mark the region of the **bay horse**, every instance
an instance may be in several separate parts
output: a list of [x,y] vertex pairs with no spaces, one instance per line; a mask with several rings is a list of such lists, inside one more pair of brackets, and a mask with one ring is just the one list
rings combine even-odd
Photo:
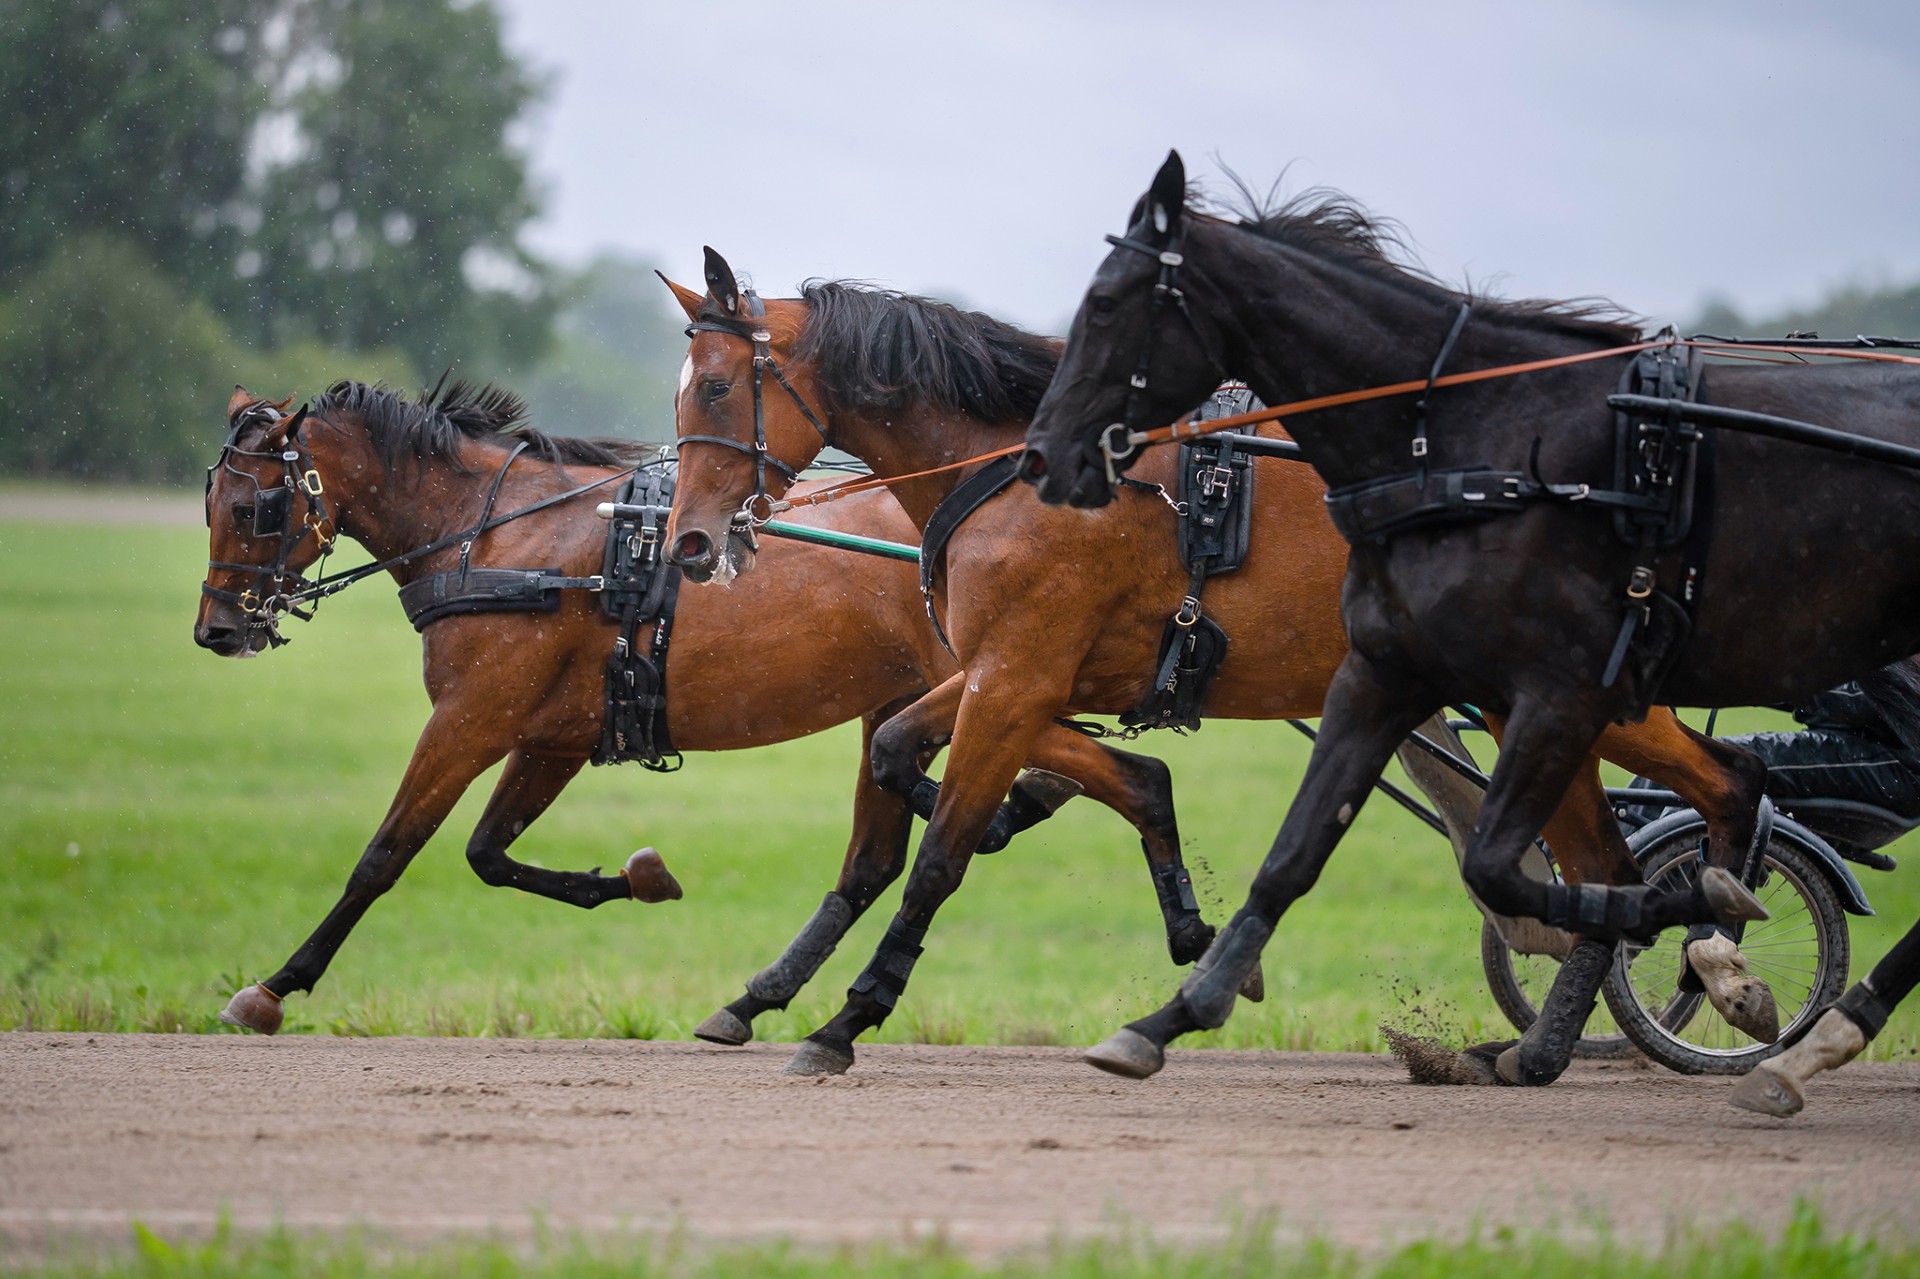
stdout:
[[[593,511],[613,490],[579,484],[622,477],[647,454],[638,443],[549,435],[524,424],[525,405],[507,392],[456,385],[410,403],[385,389],[341,381],[297,415],[237,387],[229,404],[229,434],[206,491],[212,560],[193,634],[197,644],[225,657],[253,657],[278,640],[274,613],[262,600],[291,586],[335,538],[352,538],[383,562],[432,545],[499,513],[573,493],[564,501],[390,568],[400,586],[456,565],[541,566],[583,576],[600,572],[609,527]],[[906,800],[873,782],[868,759],[876,727],[957,669],[933,636],[910,565],[787,541],[768,551],[766,571],[734,590],[682,595],[666,663],[670,740],[684,751],[732,750],[801,737],[858,717],[864,724],[851,839],[834,889],[789,949],[699,1031],[718,1042],[745,1043],[756,1015],[785,1004],[903,867],[912,818]],[[480,879],[588,909],[612,900],[662,901],[681,893],[655,852],[644,848],[614,875],[546,869],[512,860],[507,850],[591,758],[602,736],[605,672],[618,628],[586,590],[561,590],[555,612],[465,612],[424,624],[424,677],[433,708],[389,808],[332,911],[280,970],[235,994],[222,1020],[269,1034],[280,1028],[284,996],[313,988],[362,914],[389,889],[480,772],[507,761],[466,850]],[[1117,811],[1139,830],[1176,963],[1191,963],[1212,939],[1185,874],[1166,766],[1059,729],[1035,743],[1036,766],[1071,779],[1072,787],[1042,783],[996,838],[1044,816],[1078,789]],[[834,508],[835,526],[882,540],[911,540],[914,530],[892,499],[877,493]]]
[[[1216,942],[1204,976],[1095,1052],[1156,1058],[1173,1037],[1225,1019],[1219,988],[1260,951],[1286,906],[1308,890],[1401,736],[1438,706],[1459,698],[1506,715],[1508,734],[1464,869],[1469,885],[1495,910],[1555,922],[1592,918],[1595,936],[1632,937],[1713,915],[1716,903],[1638,888],[1545,885],[1525,878],[1517,863],[1611,724],[1639,718],[1654,700],[1686,705],[1788,704],[1912,653],[1920,643],[1920,536],[1914,476],[1861,454],[1910,456],[1920,440],[1920,369],[1895,354],[1824,363],[1715,362],[1706,381],[1713,411],[1804,439],[1844,426],[1872,434],[1837,451],[1710,424],[1692,452],[1679,426],[1711,419],[1677,394],[1687,348],[1644,342],[1637,327],[1582,306],[1469,298],[1394,260],[1392,236],[1349,200],[1317,192],[1234,221],[1191,206],[1178,153],[1169,155],[1094,277],[1074,319],[1063,361],[1031,425],[1023,469],[1044,501],[1094,508],[1115,500],[1113,472],[1139,460],[1132,441],[1202,399],[1223,375],[1241,378],[1269,405],[1293,407],[1286,422],[1355,536],[1340,599],[1350,650],[1338,669],[1306,777],[1242,909]],[[1854,1023],[1856,1049],[1920,977],[1920,946],[1908,939],[1831,1013]],[[1625,417],[1624,379],[1647,369],[1648,354],[1664,387],[1651,412]],[[1616,521],[1638,501],[1664,522],[1691,496],[1690,528]],[[1090,576],[1111,571],[1092,554],[1081,565]]]
[[[1033,743],[1071,713],[1125,713],[1151,683],[1164,627],[1190,586],[1177,552],[1171,455],[1144,460],[1144,479],[1111,511],[1079,512],[1049,508],[1017,484],[989,500],[947,540],[939,579],[945,629],[964,670],[886,724],[875,736],[874,766],[880,781],[905,793],[925,784],[915,758],[931,744],[950,743],[949,765],[894,922],[840,1012],[799,1046],[789,1073],[839,1073],[852,1066],[854,1038],[884,1021],[905,985],[938,905],[958,887],[979,834]],[[669,555],[693,580],[752,575],[754,526],[792,474],[829,443],[868,462],[922,531],[982,454],[1018,446],[1058,364],[1058,343],[940,303],[843,283],[813,282],[799,299],[763,299],[740,288],[728,262],[708,248],[704,295],[668,282],[691,322],[689,353],[676,403],[682,485],[668,532]],[[1213,717],[1264,719],[1320,716],[1347,648],[1337,605],[1348,549],[1327,520],[1319,478],[1303,465],[1261,463],[1246,566],[1208,584],[1205,607],[1232,639],[1205,709]],[[1764,769],[1753,755],[1698,736],[1666,714],[1608,732],[1600,754],[1640,773],[1652,769],[1710,819],[1716,856],[1743,859],[1753,840]],[[1563,1070],[1611,957],[1610,947],[1576,946],[1518,1059],[1495,1060],[1509,1045],[1486,1046],[1483,1074],[1512,1082],[1545,1083]],[[1631,885],[1641,882],[1588,758],[1578,790],[1558,812],[1546,835],[1570,880]],[[1770,1037],[1771,998],[1730,945],[1693,956],[1717,1004]],[[1353,795],[1339,820],[1349,822],[1364,796]]]

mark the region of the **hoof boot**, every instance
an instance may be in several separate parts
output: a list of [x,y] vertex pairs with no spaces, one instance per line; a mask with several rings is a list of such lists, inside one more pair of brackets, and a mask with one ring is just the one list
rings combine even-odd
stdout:
[[1804,1095],[1797,1081],[1784,1074],[1770,1069],[1770,1063],[1763,1062],[1736,1083],[1728,1099],[1731,1105],[1751,1111],[1779,1118],[1790,1117],[1800,1112],[1804,1105]]
[[223,1024],[272,1036],[280,1029],[283,1021],[282,1000],[262,985],[257,983],[238,991],[218,1015],[218,1020]]
[[682,899],[684,893],[679,883],[667,868],[659,853],[650,846],[635,851],[619,873],[628,880],[631,896],[636,901],[651,903]]
[[1145,1079],[1159,1072],[1164,1067],[1165,1051],[1145,1036],[1130,1028],[1124,1028],[1084,1053],[1086,1063],[1113,1074],[1132,1079]]
[[807,1038],[801,1042],[793,1056],[781,1072],[784,1076],[799,1077],[812,1077],[845,1074],[854,1063],[854,1055],[850,1048],[845,1050]]
[[1718,921],[1724,925],[1768,919],[1768,912],[1755,896],[1731,874],[1719,867],[1710,866],[1703,871],[1698,882],[1708,905],[1713,911]]
[[1262,966],[1257,959],[1255,964],[1239,987],[1238,994],[1250,1003],[1262,1003],[1265,997],[1264,975]]
[[729,1046],[738,1046],[749,1042],[753,1036],[751,1025],[733,1013],[730,1009],[723,1007],[696,1026],[692,1032],[696,1039],[711,1043]]

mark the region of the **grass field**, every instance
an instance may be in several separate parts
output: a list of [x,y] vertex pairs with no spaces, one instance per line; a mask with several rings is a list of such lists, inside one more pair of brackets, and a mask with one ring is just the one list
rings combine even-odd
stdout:
[[[13,521],[0,528],[0,1028],[217,1030],[214,1014],[237,985],[270,974],[324,915],[385,808],[426,712],[417,641],[383,578],[328,602],[313,625],[291,624],[292,646],[247,663],[215,659],[190,642],[206,543],[200,530]],[[614,866],[642,842],[660,848],[688,891],[684,901],[651,907],[615,903],[590,913],[480,884],[462,854],[488,780],[476,787],[393,893],[376,905],[314,994],[287,1001],[288,1032],[682,1037],[785,944],[831,883],[844,848],[858,736],[846,727],[816,739],[757,751],[696,756],[670,778],[629,768],[590,770],[515,847],[516,856],[555,867]],[[935,928],[909,994],[879,1039],[981,1043],[1088,1043],[1159,1003],[1173,987],[1151,888],[1132,831],[1108,811],[1081,800],[1000,855],[979,861]],[[1462,895],[1447,845],[1383,799],[1369,804],[1313,894],[1289,914],[1266,953],[1269,1001],[1194,1044],[1377,1050],[1380,1021],[1416,1022],[1465,1042],[1502,1032],[1478,971],[1478,918]],[[1162,734],[1138,744],[1172,762],[1189,858],[1212,920],[1225,920],[1268,844],[1305,765],[1305,743],[1284,725],[1220,723],[1189,739]],[[890,900],[870,914],[792,1009],[759,1022],[761,1038],[798,1038],[829,1014],[885,927]],[[1854,922],[1856,976],[1920,913],[1920,882],[1908,871],[1862,877],[1882,916]],[[1880,1055],[1909,1055],[1920,1041],[1920,1010],[1906,1010],[1875,1048]]]
[[1579,1238],[1476,1230],[1464,1240],[1427,1240],[1369,1254],[1322,1241],[1285,1242],[1285,1223],[1250,1223],[1226,1246],[1175,1248],[1124,1239],[1058,1245],[993,1260],[974,1259],[935,1238],[917,1243],[829,1249],[785,1245],[713,1248],[670,1237],[586,1240],[546,1237],[529,1247],[461,1241],[401,1250],[367,1239],[318,1240],[289,1233],[197,1243],[170,1242],[136,1226],[137,1247],[100,1254],[85,1252],[11,1267],[0,1259],[0,1272],[44,1279],[223,1279],[227,1276],[273,1275],[294,1279],[343,1279],[364,1274],[394,1279],[482,1276],[585,1279],[616,1275],[684,1279],[1072,1279],[1131,1279],[1256,1275],[1303,1279],[1486,1279],[1584,1279],[1597,1273],[1616,1279],[1883,1279],[1920,1274],[1920,1250],[1826,1230],[1817,1211],[1804,1207],[1777,1237],[1745,1226],[1677,1231],[1657,1247],[1616,1239],[1599,1225],[1579,1232]]

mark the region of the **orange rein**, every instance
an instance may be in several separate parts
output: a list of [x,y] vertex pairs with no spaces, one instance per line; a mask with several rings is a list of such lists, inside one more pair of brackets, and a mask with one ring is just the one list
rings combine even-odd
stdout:
[[[1731,344],[1707,341],[1650,339],[1642,342],[1571,355],[1445,375],[1433,380],[1434,389],[1474,383],[1641,352],[1658,346],[1677,345],[1727,353],[1768,352],[1796,357],[1815,356],[1863,359],[1920,365],[1920,356],[1901,355],[1886,351],[1796,348],[1747,343]],[[1128,444],[1136,448],[1183,438],[1191,438],[1277,421],[1285,416],[1425,391],[1429,382],[1420,379],[1311,398],[1203,422],[1186,421],[1128,435]],[[785,500],[788,507],[825,504],[856,492],[893,485],[970,466],[1023,451],[1023,443],[929,469],[892,477],[869,476],[838,482],[806,495]]]

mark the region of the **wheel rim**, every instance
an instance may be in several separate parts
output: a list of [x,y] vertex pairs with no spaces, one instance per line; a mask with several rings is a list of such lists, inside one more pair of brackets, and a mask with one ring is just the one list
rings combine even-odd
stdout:
[[[1756,891],[1770,918],[1746,925],[1739,944],[1752,974],[1767,982],[1776,998],[1784,1041],[1821,1010],[1810,999],[1820,986],[1832,947],[1825,924],[1810,903],[1810,890],[1795,871],[1768,855],[1765,861],[1765,879]],[[1632,996],[1649,1015],[1655,1032],[1700,1054],[1733,1059],[1772,1051],[1727,1023],[1701,993],[1683,994],[1676,988],[1683,961],[1685,929],[1669,929],[1651,946],[1622,945],[1622,959]],[[1702,866],[1696,854],[1677,855],[1649,873],[1648,882],[1662,889],[1690,887]]]

